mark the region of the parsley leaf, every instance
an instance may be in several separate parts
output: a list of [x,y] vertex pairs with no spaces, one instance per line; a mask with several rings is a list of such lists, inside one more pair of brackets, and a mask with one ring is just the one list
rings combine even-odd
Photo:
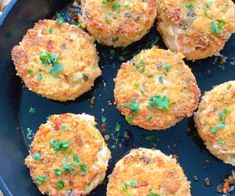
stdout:
[[33,159],[37,160],[41,159],[41,154],[40,153],[36,153],[32,156],[33,158]]
[[87,174],[87,165],[83,164],[78,165],[80,166],[81,170],[81,174],[83,175]]
[[54,169],[54,171],[55,175],[60,176],[62,174],[62,170],[58,169]]
[[162,109],[169,110],[169,98],[166,96],[160,97],[162,96],[152,96],[151,98],[150,96],[148,108],[150,109],[154,109],[155,107],[159,109]]
[[219,19],[215,21],[212,21],[211,24],[211,29],[213,33],[213,34],[218,35],[226,23],[224,20],[219,20]]
[[80,160],[77,154],[74,154],[73,157],[74,164],[75,166],[79,166]]
[[131,103],[129,104],[127,103],[122,105],[125,107],[129,109],[135,113],[136,113],[140,112],[139,105],[140,104],[135,101],[137,100],[131,100]]
[[53,64],[53,68],[50,70],[50,74],[52,75],[55,75],[64,70],[64,69],[61,63],[57,62]]
[[63,140],[55,142],[54,139],[52,139],[50,140],[50,144],[54,149],[56,151],[60,151],[58,150],[63,151],[65,150],[69,147],[70,143],[71,142],[65,141],[67,142],[61,141]]
[[57,182],[57,186],[59,190],[63,189],[64,187],[64,182],[60,180],[58,181]]
[[35,178],[35,182],[40,185],[41,184],[45,181],[47,177],[45,176],[39,176]]

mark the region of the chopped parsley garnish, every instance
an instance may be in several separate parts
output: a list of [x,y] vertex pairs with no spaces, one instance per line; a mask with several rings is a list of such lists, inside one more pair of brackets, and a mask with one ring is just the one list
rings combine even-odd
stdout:
[[117,132],[119,132],[121,128],[121,124],[117,122],[116,121],[115,130]]
[[110,24],[110,17],[107,15],[105,15],[105,22],[108,24]]
[[65,21],[63,17],[60,13],[57,12],[56,14],[57,18],[57,23],[59,24],[63,24]]
[[187,2],[189,3],[185,3],[185,7],[189,9],[194,9],[194,4],[191,2]]
[[80,160],[77,154],[74,154],[73,157],[73,162],[74,160],[73,164],[76,166],[79,166]]
[[113,11],[115,11],[121,7],[119,4],[114,4],[111,9]]
[[53,29],[54,30],[51,26],[49,29],[49,33],[53,33]]
[[81,174],[83,175],[87,174],[87,165],[83,164],[78,165],[80,166],[81,170]]
[[47,177],[45,176],[39,176],[35,178],[35,182],[40,185],[41,184],[45,181]]
[[39,57],[40,60],[43,65],[51,65],[52,67],[51,71],[50,69],[50,74],[53,75],[55,75],[64,70],[64,69],[61,63],[58,62],[58,58],[59,58],[58,54],[50,54],[47,52],[42,52],[42,53]]
[[62,170],[58,169],[54,169],[54,171],[55,175],[60,176],[62,175]]
[[63,125],[63,126],[60,127],[60,129],[64,131],[68,131],[70,129],[68,127]]
[[63,189],[64,187],[64,182],[60,180],[58,181],[57,182],[57,186],[59,190]]
[[30,140],[33,138],[33,130],[29,128],[26,129],[27,131],[26,137]]
[[37,160],[41,159],[41,154],[40,153],[36,153],[32,156],[33,158],[33,159]]
[[150,114],[146,117],[146,121],[147,119],[148,121],[152,119],[154,117],[152,116],[154,115]]
[[160,97],[162,96],[152,96],[151,98],[150,96],[148,108],[150,109],[154,109],[155,108],[169,110],[169,102],[170,102],[168,97],[166,96]]
[[33,114],[36,113],[36,109],[34,107],[30,106],[29,111],[29,113]]
[[211,29],[213,33],[213,34],[218,35],[226,23],[224,20],[219,20],[219,19],[215,21],[212,21],[211,24]]
[[225,129],[226,121],[226,116],[231,112],[226,108],[222,111],[224,112],[219,112],[218,115],[218,122],[216,126],[217,127],[211,127],[210,125],[209,129],[212,134],[216,134],[219,130],[219,129],[221,130]]
[[222,140],[221,140],[217,143],[221,145],[227,144],[226,143],[226,142]]
[[132,196],[132,195],[129,191],[128,189],[130,188],[134,188],[134,187],[138,186],[138,182],[136,181],[131,181],[130,183],[126,183],[126,181],[120,189],[121,191],[125,192],[128,196]]
[[30,74],[33,74],[33,70],[29,69],[26,71]]
[[140,70],[141,73],[144,73],[145,71],[145,64],[144,60],[142,60],[138,63],[140,64],[134,65],[134,69],[137,71],[138,70]]
[[50,140],[50,144],[54,149],[56,151],[64,151],[69,147],[70,143],[71,142],[66,141],[62,141],[62,140],[55,142],[55,140],[53,139]]
[[149,189],[149,193],[145,196],[161,196],[158,194],[154,193],[152,189]]
[[133,101],[132,99],[130,104],[127,103],[122,105],[125,107],[131,110],[132,112],[137,113],[141,110],[139,108],[139,104],[140,103],[136,102],[137,101],[133,99]]
[[38,81],[42,80],[43,76],[42,77],[42,73],[38,73],[36,77],[36,78]]
[[50,70],[50,74],[52,75],[56,75],[60,72],[64,70],[64,69],[61,63],[57,62],[53,64],[53,68]]
[[102,124],[105,124],[107,120],[107,118],[103,115],[102,114],[101,119]]
[[102,3],[103,4],[105,4],[116,1],[114,0],[103,0]]
[[63,167],[64,171],[68,171],[71,175],[73,173],[72,166],[71,168],[72,164],[73,163],[66,163],[62,165],[64,166]]

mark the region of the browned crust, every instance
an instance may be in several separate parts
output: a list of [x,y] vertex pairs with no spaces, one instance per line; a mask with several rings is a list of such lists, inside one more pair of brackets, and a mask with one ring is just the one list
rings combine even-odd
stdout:
[[[65,23],[61,25],[52,20],[41,20],[35,24],[34,28],[29,30],[28,31],[21,42],[12,49],[12,59],[15,65],[17,75],[21,77],[27,87],[34,92],[51,99],[60,101],[73,100],[85,92],[91,89],[96,78],[101,75],[101,71],[98,65],[98,58],[95,47],[93,38],[76,26]],[[63,65],[64,69],[60,74],[54,75],[49,74],[50,66],[42,65],[39,59],[39,55],[45,51],[51,54],[58,54],[60,63]],[[83,73],[88,76],[88,80],[84,81],[83,80],[75,81],[73,74],[77,73]],[[42,80],[37,80],[37,76],[40,72],[43,76]],[[50,27],[53,31],[51,34],[49,31]],[[34,71],[30,74],[28,70]],[[62,48],[63,44],[66,48]],[[82,49],[84,53],[80,53]],[[80,62],[79,66],[76,64]]]
[[[200,93],[196,80],[191,71],[184,63],[180,54],[174,54],[169,51],[154,48],[149,50],[144,50],[132,59],[140,59],[135,61],[137,62],[141,59],[145,59],[145,72],[143,73],[136,71],[134,67],[131,63],[132,60],[122,64],[115,81],[115,87],[114,92],[115,102],[119,111],[128,119],[133,113],[129,108],[128,108],[123,104],[130,103],[134,98],[139,104],[140,111],[133,116],[133,119],[130,123],[141,127],[147,130],[162,130],[171,127],[184,118],[192,116],[193,112],[197,107],[199,101]],[[148,101],[151,96],[162,96],[166,93],[172,103],[169,111],[157,109],[148,109]],[[162,74],[163,70],[158,68],[154,64],[168,64],[172,66],[171,70],[164,76],[166,83],[161,84],[155,79]],[[140,87],[136,88],[134,83],[139,83]],[[146,120],[150,114],[153,117],[149,120]],[[141,93],[141,89],[145,89],[144,95]],[[173,103],[176,99],[178,103]],[[150,78],[148,76],[150,75],[154,75]],[[179,73],[183,71],[183,74]]]
[[107,189],[107,196],[115,196],[128,194],[121,190],[121,189],[125,183],[129,183],[132,181],[137,181],[137,186],[133,188],[129,187],[128,190],[133,196],[144,195],[148,195],[151,188],[153,192],[160,195],[179,196],[190,196],[190,184],[185,176],[181,167],[177,163],[175,159],[170,156],[167,156],[157,150],[153,150],[141,148],[133,150],[127,155],[117,162],[113,171],[109,178]]

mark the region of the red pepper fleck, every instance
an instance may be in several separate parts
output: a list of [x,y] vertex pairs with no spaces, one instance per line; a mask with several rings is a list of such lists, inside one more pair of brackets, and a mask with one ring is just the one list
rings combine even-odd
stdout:
[[71,116],[68,114],[61,114],[60,117],[61,119],[65,119]]
[[48,52],[51,52],[52,50],[53,48],[54,50],[53,41],[51,40],[50,39],[47,46]]
[[232,98],[235,98],[235,91],[233,92],[232,93]]
[[61,121],[58,119],[57,118],[54,122],[54,127],[55,131],[61,130],[60,129],[61,125]]
[[148,186],[148,182],[147,181],[143,181],[139,183],[138,184],[135,188],[138,188]]

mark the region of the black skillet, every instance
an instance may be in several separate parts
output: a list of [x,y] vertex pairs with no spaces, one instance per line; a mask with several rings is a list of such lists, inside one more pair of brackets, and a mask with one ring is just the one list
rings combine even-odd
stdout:
[[[100,55],[100,65],[103,71],[102,77],[97,80],[94,88],[89,92],[72,102],[60,103],[43,98],[31,92],[24,87],[20,79],[15,76],[15,70],[11,60],[10,52],[13,46],[20,41],[28,28],[32,27],[37,20],[45,18],[50,18],[57,12],[71,2],[63,0],[20,0],[15,3],[9,14],[5,13],[5,19],[0,27],[0,153],[1,157],[0,166],[0,188],[5,195],[24,196],[34,196],[41,195],[30,178],[28,169],[24,165],[24,159],[27,154],[29,144],[31,143],[33,135],[41,123],[45,122],[47,117],[51,114],[68,112],[79,113],[84,112],[95,116],[99,127],[102,131],[103,135],[109,135],[108,145],[112,151],[112,159],[107,174],[110,174],[116,162],[133,148],[143,147],[152,148],[157,148],[167,154],[172,154],[178,157],[179,161],[185,172],[188,178],[192,183],[192,196],[210,196],[217,195],[216,190],[217,185],[221,183],[225,177],[229,175],[234,168],[213,157],[206,149],[201,140],[197,135],[192,118],[186,119],[179,123],[175,126],[163,132],[149,132],[134,126],[130,126],[119,113],[113,104],[113,92],[114,84],[113,80],[121,63],[131,58],[142,49],[149,48],[156,43],[162,48],[166,48],[165,47],[154,28],[140,41],[124,49],[115,49],[97,44],[97,48]],[[227,58],[215,57],[195,62],[187,62],[195,75],[202,93],[216,85],[226,81],[235,79],[235,36],[232,36],[221,53]],[[107,182],[107,177],[103,184],[91,193],[91,195],[104,196]],[[72,22],[67,7],[61,12],[65,14],[65,19]],[[121,124],[121,131],[115,131],[115,126],[117,122]],[[205,185],[205,178],[209,184]],[[106,117],[106,123],[104,123],[104,117]]]

